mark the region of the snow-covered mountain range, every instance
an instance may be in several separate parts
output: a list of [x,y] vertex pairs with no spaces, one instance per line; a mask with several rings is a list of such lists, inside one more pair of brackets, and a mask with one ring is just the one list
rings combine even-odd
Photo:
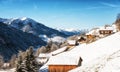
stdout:
[[57,30],[67,35],[71,35],[69,36],[81,34],[83,31],[78,29],[70,28],[65,29],[61,28],[56,28]]
[[55,29],[48,27],[43,24],[36,21],[30,18],[24,17],[20,17],[22,18],[14,18],[8,19],[0,18],[0,22],[2,22],[16,28],[22,30],[24,32],[33,33],[31,34],[38,35],[47,35],[49,37],[56,36],[60,36],[65,37],[77,34],[81,33],[80,32],[80,30],[70,29]]
[[[30,18],[24,17],[20,17],[22,18],[14,18],[8,19],[0,18],[0,22],[2,22],[15,28],[23,31],[24,32],[30,33],[37,36],[42,38],[43,40],[48,42],[50,40],[57,41],[52,39],[54,39],[58,38],[59,40],[61,36],[62,40],[63,39],[70,36],[75,35],[82,33],[80,30],[76,29],[55,29],[48,27],[43,24],[36,21]],[[57,37],[58,35],[59,37],[59,38]]]
[[11,26],[15,28],[23,31],[24,32],[31,33],[38,36],[39,35],[47,35],[48,37],[57,36],[67,37],[68,35],[63,34],[65,33],[59,32],[59,31],[46,26],[38,22],[37,22],[34,20],[30,18],[24,17],[20,18],[16,18],[6,19],[0,18],[0,22],[2,22]]

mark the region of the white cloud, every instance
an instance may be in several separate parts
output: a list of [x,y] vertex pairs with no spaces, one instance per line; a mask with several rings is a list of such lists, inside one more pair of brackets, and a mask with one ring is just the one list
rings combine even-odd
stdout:
[[85,9],[96,9],[105,8],[103,7],[102,7],[98,6],[100,7],[94,6],[93,7],[89,7]]
[[119,5],[111,3],[103,2],[101,2],[99,3],[105,6],[112,7],[116,7],[114,8],[119,7],[120,7]]
[[98,6],[91,6],[85,9],[95,9],[108,8],[120,8],[120,5],[114,3],[102,2],[98,2]]

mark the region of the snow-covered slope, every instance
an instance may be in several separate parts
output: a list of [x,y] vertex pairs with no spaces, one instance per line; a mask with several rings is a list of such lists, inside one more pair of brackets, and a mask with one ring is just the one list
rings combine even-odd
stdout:
[[[113,67],[114,69],[119,67],[120,67],[120,65],[118,65],[118,67],[117,66],[116,64],[119,64],[120,59],[119,57],[117,57],[119,58],[115,57],[110,61],[108,61],[109,57],[115,52],[119,51],[120,49],[120,43],[119,45],[120,39],[120,33],[115,33],[117,34],[114,34],[105,38],[99,40],[93,43],[86,45],[80,52],[82,59],[83,57],[83,61],[82,65],[83,67],[78,68],[71,71],[69,72],[84,72],[82,71],[89,72],[95,72],[96,70],[99,72],[112,72],[110,71],[115,72],[120,72],[118,71],[111,70],[105,71],[103,70],[108,70],[104,68],[111,68],[111,66],[113,70]],[[97,70],[97,67],[98,67],[99,70]],[[113,63],[113,65],[115,66],[112,66],[112,64]],[[113,62],[115,62],[115,64],[114,64]],[[118,52],[117,54],[119,54]],[[103,71],[100,71],[101,70]]]
[[86,64],[81,66],[82,67],[79,67],[68,72],[120,72],[120,50],[113,53],[113,54],[101,56],[102,57],[97,58]]
[[114,34],[105,38],[99,40],[90,44],[86,45],[79,51],[81,56],[83,59],[83,64],[84,64],[100,56],[104,55],[108,55],[116,51],[120,50],[120,43],[119,45],[120,39],[120,33],[115,33],[117,34]]
[[[66,52],[61,53],[61,55],[59,53],[59,56],[63,55],[63,56],[67,56],[65,55],[70,56],[74,56],[81,57],[83,60],[82,65],[85,65],[89,63],[90,62],[95,62],[93,60],[102,56],[105,56],[110,55],[115,52],[119,50],[120,50],[120,43],[119,45],[120,41],[120,32],[119,32],[117,33],[116,33],[107,37],[101,39],[96,41],[97,42],[95,42],[88,44],[82,44],[78,46],[77,46],[71,50]],[[43,69],[48,67],[46,66],[49,65],[49,60],[48,63],[44,66],[42,67]],[[50,60],[52,61],[52,58],[54,60],[54,58],[53,58],[51,56]],[[74,71],[74,70],[71,72],[80,72],[78,71]],[[58,58],[55,58],[55,60],[56,59]]]

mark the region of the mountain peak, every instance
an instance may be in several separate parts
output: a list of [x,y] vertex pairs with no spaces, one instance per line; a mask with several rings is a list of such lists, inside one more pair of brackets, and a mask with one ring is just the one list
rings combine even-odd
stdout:
[[23,21],[24,20],[29,19],[26,17],[20,17],[22,18],[18,18]]

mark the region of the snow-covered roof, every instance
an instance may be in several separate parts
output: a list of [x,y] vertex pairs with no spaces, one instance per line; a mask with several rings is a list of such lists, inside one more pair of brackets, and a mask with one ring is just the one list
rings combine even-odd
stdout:
[[96,30],[92,30],[85,34],[88,35],[98,35],[99,33],[99,29],[94,29]]
[[62,52],[65,51],[67,47],[64,47],[60,49],[55,51],[56,52],[52,52],[52,54],[57,54],[55,53],[63,52],[55,56],[52,56],[49,60],[47,64],[50,65],[78,65],[80,58],[80,56],[78,54],[74,53],[75,54],[71,53],[73,51]]
[[50,57],[50,54],[46,53],[40,53],[38,57]]
[[76,40],[69,40],[67,41],[69,45],[75,45],[76,44]]
[[45,63],[47,62],[48,58],[43,59],[37,58],[36,61],[44,64]]
[[111,26],[112,27],[100,27],[100,30],[113,30],[115,29]]
[[56,55],[63,52],[67,49],[66,45],[65,47],[60,48],[50,53],[40,53],[38,57],[51,57],[52,55]]
[[63,52],[68,48],[66,46],[62,48],[60,48],[50,53],[51,55],[55,55]]
[[76,56],[78,55],[72,56],[71,55],[67,53],[63,53],[55,56],[53,56],[51,57],[48,62],[48,65],[78,65],[79,63],[80,57]]

